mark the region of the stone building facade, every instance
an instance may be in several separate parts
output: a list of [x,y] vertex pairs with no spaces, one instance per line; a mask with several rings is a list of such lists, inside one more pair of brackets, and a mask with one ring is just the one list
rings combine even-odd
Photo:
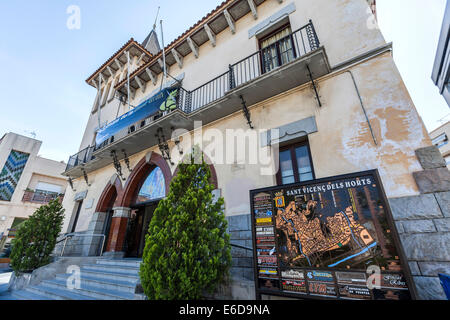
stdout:
[[[227,0],[161,50],[153,30],[142,44],[132,38],[87,79],[87,83],[98,90],[78,153],[70,158],[65,173],[71,182],[63,204],[68,214],[63,231],[85,235],[82,240],[68,245],[68,249],[91,255],[101,253],[109,257],[139,256],[142,251],[142,235],[131,230],[138,220],[143,231],[157,200],[166,195],[179,162],[190,152],[193,142],[200,145],[210,163],[216,195],[223,196],[232,244],[233,266],[231,272],[233,283],[225,292],[235,298],[254,298],[254,273],[249,190],[377,169],[392,210],[408,261],[405,267],[411,269],[419,298],[443,298],[443,292],[437,280],[437,272],[448,272],[448,255],[445,248],[448,199],[448,170],[434,160],[424,161],[423,149],[433,145],[392,58],[392,44],[386,43],[375,22],[375,1],[297,0]],[[136,117],[140,110],[158,100],[161,94],[166,99],[158,113]],[[216,146],[225,147],[230,140],[240,140],[245,147],[243,152],[230,155]],[[273,155],[269,164],[253,159],[255,155]],[[172,93],[178,97],[168,104]]]
[[47,203],[51,200],[57,198],[63,199],[67,183],[66,178],[60,174],[65,170],[66,164],[37,156],[43,142],[34,139],[13,133],[7,133],[0,140],[0,167],[2,170],[0,173],[0,253],[4,247],[10,243],[15,233],[15,228],[20,222],[24,220],[43,204]]

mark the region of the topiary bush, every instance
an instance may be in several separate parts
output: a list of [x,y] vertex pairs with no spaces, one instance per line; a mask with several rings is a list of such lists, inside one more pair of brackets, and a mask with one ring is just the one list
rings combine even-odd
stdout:
[[61,231],[64,217],[64,210],[59,202],[56,198],[47,205],[43,205],[38,209],[25,221],[20,225],[16,233],[16,237],[12,241],[12,249],[10,257],[10,264],[12,269],[18,274],[31,272],[36,269],[50,263],[50,255],[55,247],[57,238]]
[[180,164],[178,173],[171,182],[168,196],[160,202],[154,214],[148,229],[140,272],[141,283],[145,294],[150,299],[174,300],[201,299],[205,292],[212,294],[218,286],[226,280],[231,262],[229,236],[226,231],[227,225],[223,211],[224,200],[221,196],[214,204],[212,192],[215,188],[209,181],[211,174],[209,168],[202,158],[201,164],[195,164],[192,156],[189,163]]

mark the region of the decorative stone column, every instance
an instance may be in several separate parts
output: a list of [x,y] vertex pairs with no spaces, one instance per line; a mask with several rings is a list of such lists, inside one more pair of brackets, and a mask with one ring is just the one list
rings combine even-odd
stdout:
[[123,257],[125,253],[123,251],[123,246],[126,234],[128,221],[130,216],[131,208],[117,207],[113,209],[114,213],[111,221],[111,225],[106,252],[104,255],[107,256],[119,257]]

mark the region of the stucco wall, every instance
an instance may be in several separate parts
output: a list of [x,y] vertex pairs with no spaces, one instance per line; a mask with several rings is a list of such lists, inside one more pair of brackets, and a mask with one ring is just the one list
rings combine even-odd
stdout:
[[[326,48],[331,67],[349,59],[379,47],[385,44],[385,40],[378,29],[369,27],[371,15],[369,7],[365,0],[294,0],[281,2],[268,0],[258,6],[258,20],[254,19],[251,13],[247,14],[236,22],[236,31],[234,35],[229,28],[216,35],[216,44],[214,48],[209,41],[199,47],[199,58],[196,58],[192,52],[183,59],[183,68],[179,68],[178,64],[172,65],[169,70],[170,76],[177,77],[184,73],[183,87],[187,90],[192,90],[220,75],[228,70],[228,65],[235,63],[259,50],[258,39],[254,36],[249,39],[248,30],[255,26],[284,8],[294,3],[296,10],[289,15],[289,19],[293,32],[312,20],[321,44]],[[123,105],[119,106],[119,101],[115,99],[101,108],[101,123],[110,122],[120,115],[128,111],[128,106]],[[95,130],[98,126],[98,114],[95,112],[90,115],[79,151],[92,144],[94,138]],[[162,75],[159,75],[157,85],[147,82],[145,92],[138,89],[130,103],[135,107],[146,97],[160,87]],[[171,77],[163,81],[172,81]],[[123,72],[125,65],[119,72]],[[179,30],[181,34],[185,30]]]
[[[431,145],[427,132],[412,102],[389,53],[386,53],[350,69],[354,75],[378,144],[374,143],[355,88],[349,73],[336,73],[318,80],[323,107],[319,107],[308,84],[277,96],[250,107],[251,119],[256,129],[263,130],[274,128],[299,120],[314,116],[316,120],[318,131],[308,136],[316,178],[324,177],[372,169],[379,170],[388,197],[397,197],[410,196],[420,194],[411,173],[422,169],[413,151],[419,148]],[[240,164],[231,165],[215,164],[219,186],[225,199],[227,216],[249,214],[248,190],[275,185],[276,181],[273,175],[265,176],[260,173],[260,165]],[[95,198],[93,208],[83,211],[77,230],[82,231],[87,228],[90,214],[94,213],[96,202],[116,170],[111,165],[89,174],[89,189],[82,177],[74,182],[76,193],[88,189],[87,200]],[[227,129],[248,129],[246,121],[240,111],[225,118],[203,127],[203,133],[212,128],[221,131],[225,137]],[[130,157],[131,168],[151,150],[158,152],[157,148],[152,148]],[[72,211],[74,191],[68,190],[64,203]],[[181,147],[185,150],[189,150],[186,138],[182,138]],[[128,172],[123,164],[123,171],[128,177]],[[188,134],[193,142],[194,132]],[[170,167],[173,173],[177,165]],[[172,149],[174,145],[171,141],[169,145]]]

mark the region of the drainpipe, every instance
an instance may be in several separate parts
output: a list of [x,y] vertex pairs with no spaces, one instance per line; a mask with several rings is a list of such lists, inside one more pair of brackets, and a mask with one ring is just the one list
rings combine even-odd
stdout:
[[357,94],[360,102],[360,104],[364,114],[370,130],[373,140],[376,146],[378,145],[377,142],[376,138],[373,131],[372,127],[362,100],[362,98],[361,96],[357,85],[353,74],[351,70],[344,71],[348,73],[349,73],[351,77]]

